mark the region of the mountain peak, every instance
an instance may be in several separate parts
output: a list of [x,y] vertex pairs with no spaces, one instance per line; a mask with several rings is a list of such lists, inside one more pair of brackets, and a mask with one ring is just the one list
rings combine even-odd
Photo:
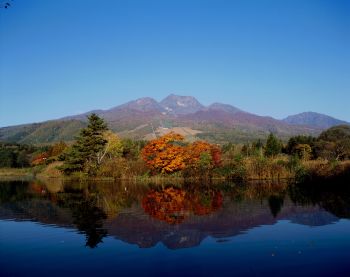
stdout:
[[124,109],[128,109],[146,112],[149,111],[163,111],[163,109],[159,104],[157,101],[150,97],[143,97],[145,98],[140,98],[126,103],[120,106],[116,107],[116,109],[120,109],[120,108]]
[[154,99],[150,97],[142,97],[144,98],[139,98],[133,101],[130,102],[135,102],[139,105],[143,105],[154,104],[158,102]]
[[194,113],[204,108],[204,106],[195,98],[191,96],[183,96],[172,94],[169,95],[160,102],[160,104],[164,109],[170,113],[177,114],[185,114]]

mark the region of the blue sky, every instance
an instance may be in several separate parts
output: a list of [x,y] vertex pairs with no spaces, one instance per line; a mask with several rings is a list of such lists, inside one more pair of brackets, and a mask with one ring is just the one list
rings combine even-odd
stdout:
[[95,109],[106,109],[140,97],[150,96],[159,101],[170,93],[195,96],[201,103],[224,102],[253,113],[281,118],[304,111],[315,111],[350,121],[350,1],[294,0],[273,1],[263,0],[225,1],[185,0],[139,1],[85,0],[35,1],[15,0],[10,9],[0,9],[0,126],[48,120]]

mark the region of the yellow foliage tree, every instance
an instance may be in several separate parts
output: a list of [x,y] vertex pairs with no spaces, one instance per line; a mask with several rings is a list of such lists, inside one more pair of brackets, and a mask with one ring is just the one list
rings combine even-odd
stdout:
[[108,131],[104,132],[103,137],[107,142],[104,148],[101,152],[98,153],[98,163],[101,163],[102,161],[106,156],[110,158],[114,158],[119,157],[122,155],[123,151],[123,145],[121,140],[116,134],[111,131]]
[[300,158],[304,160],[309,160],[311,156],[312,150],[309,144],[297,144],[294,149],[295,149],[295,151]]

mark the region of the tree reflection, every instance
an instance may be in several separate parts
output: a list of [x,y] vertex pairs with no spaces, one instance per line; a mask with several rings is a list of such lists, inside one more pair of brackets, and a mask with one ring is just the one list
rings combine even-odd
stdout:
[[331,213],[339,218],[350,218],[350,187],[341,185],[335,183],[333,184],[306,183],[304,184],[300,184],[294,185],[289,187],[289,194],[292,201],[297,204],[304,205],[318,205],[327,211]]
[[10,185],[9,186],[9,182],[0,182],[0,204],[11,202],[20,201],[22,200],[31,198],[31,196],[27,194],[28,190],[28,184],[27,182],[17,181],[11,181]]
[[197,215],[206,215],[212,213],[220,208],[222,205],[223,198],[221,192],[212,189],[200,190],[186,190],[181,188],[170,187],[160,190],[154,190],[149,191],[142,201],[142,206],[146,213],[159,220],[164,221],[170,224],[181,224],[186,218],[192,214]]
[[96,201],[93,199],[86,199],[88,200],[83,200],[73,204],[71,207],[72,213],[74,220],[73,222],[81,233],[85,234],[86,238],[86,246],[91,248],[95,248],[98,244],[102,242],[103,237],[107,236],[107,230],[103,228],[103,222],[107,217],[105,213],[101,209],[96,206]]
[[64,227],[72,227],[85,236],[87,247],[94,248],[100,244],[108,234],[141,247],[151,247],[161,241],[168,247],[174,249],[198,245],[207,236],[230,237],[241,233],[254,227],[274,223],[279,219],[288,219],[295,223],[311,226],[320,226],[333,223],[339,218],[350,218],[350,188],[344,185],[340,186],[333,183],[323,184],[297,184],[261,182],[238,184],[229,183],[221,184],[189,184],[185,183],[174,186],[155,184],[149,186],[136,183],[87,182],[53,183],[47,184],[37,180],[31,182],[15,182],[5,183],[0,186],[0,206],[3,218],[28,219]]
[[268,199],[268,203],[270,208],[271,214],[272,214],[274,218],[276,218],[278,214],[281,210],[283,206],[284,202],[284,196],[276,195],[271,195]]

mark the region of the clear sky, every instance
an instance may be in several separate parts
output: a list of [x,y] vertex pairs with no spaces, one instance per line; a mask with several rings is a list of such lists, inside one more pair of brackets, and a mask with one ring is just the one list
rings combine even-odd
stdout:
[[107,109],[137,98],[148,96],[160,100],[171,93],[195,96],[201,103],[223,102],[260,115],[270,115],[278,119],[304,111],[315,111],[350,121],[350,1],[296,0],[244,0],[240,1],[202,0],[119,1],[115,0],[62,0],[56,1],[14,0],[10,9],[0,9],[0,126],[42,121],[97,109]]

